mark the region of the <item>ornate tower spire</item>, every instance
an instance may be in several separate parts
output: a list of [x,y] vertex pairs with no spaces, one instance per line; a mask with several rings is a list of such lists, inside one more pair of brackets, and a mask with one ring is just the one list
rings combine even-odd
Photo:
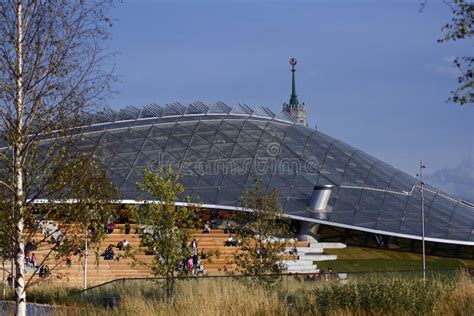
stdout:
[[287,112],[291,116],[295,119],[298,124],[305,126],[307,126],[307,120],[305,108],[305,104],[303,103],[300,104],[297,97],[296,92],[295,71],[296,71],[295,67],[297,63],[296,57],[292,57],[289,62],[291,66],[292,78],[292,89],[289,104],[285,103],[283,105],[283,111]]
[[297,62],[296,58],[292,57],[289,62],[292,67],[291,71],[292,73],[292,91],[289,103],[291,108],[296,110],[298,106],[299,102],[297,98],[296,92],[295,73],[296,70],[295,67],[297,63]]

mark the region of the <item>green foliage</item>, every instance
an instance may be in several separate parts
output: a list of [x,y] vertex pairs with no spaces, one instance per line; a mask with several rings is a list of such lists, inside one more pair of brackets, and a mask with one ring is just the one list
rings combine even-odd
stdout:
[[[275,238],[286,238],[291,235],[289,218],[284,217],[284,212],[279,205],[278,200],[278,193],[276,189],[266,190],[259,179],[255,179],[255,188],[251,191],[244,191],[241,197],[241,206],[246,211],[240,218],[239,228],[237,232],[237,236],[241,241],[242,252],[235,255],[235,260],[242,273],[250,275],[266,275],[281,274],[287,269],[280,257],[285,249],[285,243]],[[271,285],[278,279],[272,275],[258,280],[265,280],[266,284]]]
[[319,286],[310,292],[306,291],[300,291],[295,294],[298,304],[302,308],[301,312],[320,314],[328,314],[338,310],[339,313],[358,312],[388,314],[408,314],[415,315],[430,314],[434,312],[437,302],[448,298],[456,286],[454,281],[442,281],[430,279],[425,282],[419,278],[413,278],[391,277],[387,278],[379,277],[368,277],[344,284],[338,283],[331,283],[326,286]]
[[[439,42],[463,40],[471,38],[474,34],[474,4],[472,1],[460,0],[453,0],[451,1],[446,1],[452,12],[451,22],[447,23],[443,26],[444,36],[438,40]],[[452,91],[449,101],[462,105],[474,103],[474,72],[473,68],[474,64],[474,57],[470,56],[464,56],[462,57],[458,57],[453,60],[454,66],[458,69],[460,74],[458,77],[458,87]]]
[[[181,195],[184,191],[184,186],[179,182],[180,176],[170,168],[167,170],[160,169],[158,172],[144,171],[144,184],[136,184],[140,191],[150,194],[154,200],[132,208],[132,214],[139,224],[147,227],[150,233],[143,236],[140,242],[140,247],[148,253],[153,253],[155,257],[153,261],[152,267],[156,275],[169,278],[164,284],[168,296],[171,296],[174,288],[174,280],[172,277],[184,272],[181,270],[177,272],[177,267],[190,255],[190,251],[188,247],[189,235],[189,230],[195,227],[197,204],[187,204],[187,206],[177,206],[176,204],[180,199]],[[189,198],[184,198],[184,202],[190,202]],[[132,254],[129,255],[134,258]]]
[[[59,263],[67,256],[75,253],[82,256],[87,232],[87,239],[89,251],[93,251],[98,255],[100,242],[105,237],[104,222],[112,218],[118,207],[113,203],[119,196],[118,191],[96,160],[94,156],[84,153],[74,153],[66,147],[50,156],[47,168],[43,165],[44,176],[35,172],[31,174],[29,190],[30,194],[34,199],[46,197],[41,204],[27,203],[23,212],[25,223],[23,234],[23,243],[34,240],[37,248],[50,250],[39,258],[38,269],[42,264],[47,264],[52,274]],[[12,251],[14,228],[14,223],[12,215],[14,205],[10,195],[0,201],[0,248],[5,249],[4,258],[10,258]],[[32,161],[28,162],[29,167],[37,166],[43,161],[35,158],[36,150],[32,152]],[[27,286],[43,280],[37,279],[34,283],[30,277],[27,281]],[[51,228],[45,229],[45,225]]]
[[[56,242],[52,249],[56,258],[62,258],[74,252],[79,252],[83,249],[87,231],[87,239],[90,249],[95,250],[98,254],[100,241],[105,237],[104,224],[114,216],[118,207],[113,203],[119,196],[118,190],[112,183],[105,172],[93,157],[87,154],[78,153],[66,166],[57,169],[55,173],[56,180],[45,186],[50,192],[50,199],[42,205],[31,207],[33,221],[27,225],[26,239],[30,239],[43,229],[38,225],[38,221],[53,221],[62,236],[61,240]],[[44,239],[36,242],[47,242],[56,231],[44,234]]]

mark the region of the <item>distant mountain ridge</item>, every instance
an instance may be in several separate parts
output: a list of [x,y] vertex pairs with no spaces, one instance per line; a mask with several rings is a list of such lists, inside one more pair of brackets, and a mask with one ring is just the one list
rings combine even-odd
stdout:
[[470,202],[474,202],[474,157],[469,157],[469,158],[461,162],[457,167],[440,169],[431,174],[427,175],[426,182],[434,186],[444,190]]

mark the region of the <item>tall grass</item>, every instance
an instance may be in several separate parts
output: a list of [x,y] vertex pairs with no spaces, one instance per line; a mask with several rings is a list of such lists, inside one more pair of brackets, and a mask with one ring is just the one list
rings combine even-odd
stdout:
[[[371,315],[375,314],[386,315],[472,315],[474,311],[474,282],[470,277],[463,275],[453,278],[432,278],[424,282],[417,277],[398,276],[379,276],[355,279],[346,283],[318,281],[301,282],[293,278],[285,279],[276,288],[269,290],[254,282],[247,282],[240,279],[206,279],[198,278],[178,281],[172,303],[167,301],[160,285],[154,281],[130,281],[119,284],[113,284],[93,290],[87,295],[68,295],[65,291],[52,288],[31,290],[29,300],[69,305],[67,309],[58,310],[58,315],[216,315]],[[113,304],[114,308],[106,308],[105,304]]]

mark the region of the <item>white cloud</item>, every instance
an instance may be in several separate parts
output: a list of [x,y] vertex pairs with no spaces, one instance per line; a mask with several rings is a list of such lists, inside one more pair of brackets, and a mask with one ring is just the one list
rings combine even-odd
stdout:
[[457,166],[458,167],[441,169],[427,176],[427,183],[462,198],[474,202],[474,157],[470,157],[462,162]]
[[460,75],[460,72],[456,67],[452,66],[435,66],[434,69],[437,73],[445,75],[458,76]]
[[444,75],[446,75],[458,77],[461,73],[458,68],[456,68],[453,62],[456,57],[454,56],[448,56],[443,58],[442,63],[438,65],[429,65],[426,67],[428,71],[439,74]]

